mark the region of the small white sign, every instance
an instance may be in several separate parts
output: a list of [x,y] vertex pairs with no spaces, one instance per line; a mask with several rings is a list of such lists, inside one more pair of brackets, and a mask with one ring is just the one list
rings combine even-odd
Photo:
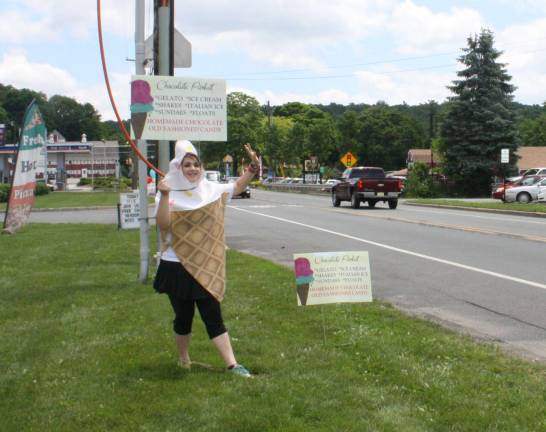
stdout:
[[135,192],[131,193],[120,193],[120,209],[121,229],[130,229],[139,228],[140,224],[139,218],[140,214],[139,201],[139,192]]
[[509,149],[503,148],[505,149],[501,149],[501,163],[509,163]]

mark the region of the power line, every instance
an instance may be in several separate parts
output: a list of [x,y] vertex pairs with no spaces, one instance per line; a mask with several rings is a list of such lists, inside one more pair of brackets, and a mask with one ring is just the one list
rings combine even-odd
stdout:
[[[268,77],[264,78],[226,78],[231,81],[278,81],[301,80],[335,79],[344,78],[355,78],[358,73],[365,72],[365,70],[348,74],[336,75],[322,75],[291,77],[284,77],[274,78]],[[367,70],[368,72],[372,72],[379,75],[388,75],[407,72],[414,72],[423,70],[438,69],[458,66],[460,63],[451,63],[440,65],[419,67],[407,69],[402,69],[391,71],[375,71]],[[535,50],[521,52],[507,56],[510,58],[533,53],[546,51],[546,48],[542,48]],[[368,65],[379,64],[389,64],[389,62],[376,62],[368,63]],[[261,72],[259,73],[243,73],[240,75],[267,74],[266,72]],[[335,67],[325,68],[321,70],[340,68],[349,66],[333,66]],[[309,71],[312,69],[296,69],[295,71]],[[276,71],[268,73],[271,74],[284,73],[280,71]],[[420,58],[437,57],[435,56],[424,56]],[[405,61],[411,58],[407,58],[405,59],[401,59],[398,61]],[[221,77],[217,77],[226,79],[225,75]],[[411,59],[418,59],[416,57]]]

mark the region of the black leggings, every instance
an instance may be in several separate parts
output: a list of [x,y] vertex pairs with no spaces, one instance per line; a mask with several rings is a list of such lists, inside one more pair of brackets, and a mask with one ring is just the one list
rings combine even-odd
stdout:
[[209,338],[212,339],[226,332],[221,313],[220,304],[215,298],[211,297],[210,298],[182,300],[175,295],[168,293],[169,298],[175,314],[175,318],[173,322],[173,328],[175,333],[179,335],[187,335],[191,333],[193,320],[195,309],[195,304],[197,304],[201,317],[206,327]]

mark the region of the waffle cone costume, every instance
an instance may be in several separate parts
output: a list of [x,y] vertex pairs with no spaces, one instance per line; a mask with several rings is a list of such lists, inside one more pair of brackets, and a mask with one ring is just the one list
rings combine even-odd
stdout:
[[219,301],[223,300],[225,289],[225,250],[224,221],[225,207],[231,196],[233,189],[233,184],[218,184],[212,183],[205,179],[203,171],[200,178],[194,183],[190,183],[181,173],[180,165],[187,153],[197,155],[194,146],[188,141],[178,141],[175,148],[175,158],[171,161],[169,171],[166,177],[167,182],[171,190],[169,194],[169,203],[171,222],[169,233],[161,232],[161,249],[164,253],[170,246],[180,262],[196,281]]

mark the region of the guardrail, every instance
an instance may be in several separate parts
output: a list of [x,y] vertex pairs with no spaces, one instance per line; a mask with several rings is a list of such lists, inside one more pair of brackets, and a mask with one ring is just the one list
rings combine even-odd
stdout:
[[264,184],[260,185],[260,188],[273,191],[283,192],[300,193],[322,195],[329,195],[331,192],[331,185],[317,184],[293,184],[273,183],[271,184]]

